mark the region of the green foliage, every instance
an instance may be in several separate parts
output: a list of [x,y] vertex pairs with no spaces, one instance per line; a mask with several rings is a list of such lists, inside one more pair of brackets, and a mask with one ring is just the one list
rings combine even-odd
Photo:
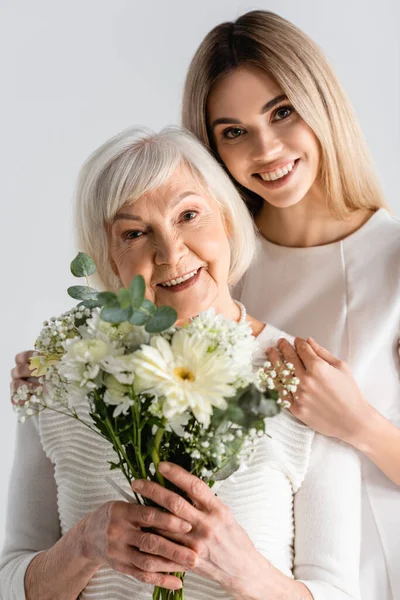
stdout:
[[70,268],[72,274],[76,277],[88,277],[96,272],[96,266],[93,260],[85,253],[79,252],[75,258],[71,263]]
[[95,300],[98,294],[96,290],[92,288],[86,286],[76,285],[77,286],[72,286],[67,289],[68,295],[73,298],[79,300]]
[[147,332],[152,333],[158,333],[163,331],[173,326],[177,318],[177,313],[172,307],[168,306],[159,306],[153,316],[150,317],[146,324],[145,328]]
[[[172,307],[166,306],[157,307],[149,300],[145,298],[146,285],[143,276],[137,274],[132,280],[128,289],[122,287],[117,294],[108,291],[100,292],[88,286],[71,286],[68,290],[68,294],[73,298],[81,301],[79,306],[91,308],[101,307],[100,318],[105,321],[112,324],[120,324],[127,321],[136,326],[144,326],[148,333],[159,333],[172,327],[177,319],[177,313]],[[95,262],[87,255],[80,251],[71,264],[71,271],[75,277],[87,277],[96,272]]]

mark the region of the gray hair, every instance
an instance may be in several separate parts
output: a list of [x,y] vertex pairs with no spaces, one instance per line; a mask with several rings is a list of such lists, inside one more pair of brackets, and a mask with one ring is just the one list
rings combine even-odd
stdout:
[[107,141],[89,156],[81,169],[76,190],[75,219],[78,247],[92,257],[98,268],[98,283],[107,289],[115,291],[121,287],[121,281],[112,271],[108,245],[107,228],[123,205],[133,203],[145,194],[168,182],[178,166],[184,165],[217,203],[227,223],[231,252],[229,284],[237,283],[249,266],[255,253],[255,225],[242,199],[224,170],[194,136],[179,127],[167,127],[157,134],[147,129],[134,127],[126,130]]

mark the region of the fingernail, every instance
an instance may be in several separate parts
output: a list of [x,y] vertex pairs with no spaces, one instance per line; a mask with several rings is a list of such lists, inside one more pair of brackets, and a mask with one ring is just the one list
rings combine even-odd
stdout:
[[267,353],[271,352],[273,348],[274,347],[268,347],[266,350]]
[[190,532],[192,529],[192,527],[190,523],[186,522],[181,522],[180,529],[184,532]]
[[158,466],[158,470],[162,473],[166,474],[167,473],[171,470],[171,465],[170,467],[169,463],[164,462],[160,462]]
[[140,480],[135,480],[131,485],[132,489],[136,490],[140,490],[143,489],[143,482]]

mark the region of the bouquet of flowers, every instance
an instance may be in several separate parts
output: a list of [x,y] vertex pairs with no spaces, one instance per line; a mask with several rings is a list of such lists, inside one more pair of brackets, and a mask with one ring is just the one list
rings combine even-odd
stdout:
[[[157,307],[144,297],[145,285],[142,276],[136,276],[128,289],[121,289],[118,293],[98,292],[89,286],[88,277],[97,270],[92,260],[80,252],[70,267],[75,276],[86,277],[87,286],[73,286],[67,292],[80,303],[59,317],[46,321],[35,345],[35,355],[31,360],[32,374],[39,377],[40,385],[32,395],[24,385],[14,396],[14,405],[21,421],[32,415],[47,409],[54,410],[81,421],[112,444],[116,458],[110,465],[110,469],[120,469],[129,483],[138,478],[150,479],[168,487],[157,468],[160,460],[177,463],[212,486],[215,481],[227,478],[240,466],[241,460],[255,438],[265,434],[265,419],[275,416],[288,402],[283,398],[298,385],[291,365],[283,365],[278,373],[269,362],[254,373],[251,362],[256,343],[248,324],[229,321],[209,310],[195,317],[184,327],[173,326],[178,316],[169,306]],[[183,590],[172,591],[155,587],[152,600],[176,600],[184,598]],[[87,403],[91,420],[85,421],[78,417],[76,406],[83,402]],[[136,495],[137,503],[148,502]]]

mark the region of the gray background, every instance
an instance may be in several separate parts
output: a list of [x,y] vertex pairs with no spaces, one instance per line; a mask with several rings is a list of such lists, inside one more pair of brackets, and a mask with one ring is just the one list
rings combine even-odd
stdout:
[[6,490],[13,455],[15,419],[9,404],[9,373],[15,352],[31,347],[44,319],[61,312],[71,305],[64,290],[71,282],[69,263],[75,252],[71,224],[71,198],[78,168],[88,154],[108,137],[130,125],[147,125],[157,129],[167,124],[179,122],[181,94],[186,70],[192,55],[205,34],[216,24],[257,8],[273,10],[297,24],[324,49],[350,97],[367,139],[388,200],[395,213],[400,214],[398,182],[400,159],[400,61],[399,42],[400,12],[398,0],[338,0],[331,2],[316,0],[260,0],[256,3],[227,0],[140,0],[71,0],[63,2],[51,0],[1,0],[0,7],[1,108],[0,112],[1,224],[1,290],[0,453],[0,546],[4,538]]

